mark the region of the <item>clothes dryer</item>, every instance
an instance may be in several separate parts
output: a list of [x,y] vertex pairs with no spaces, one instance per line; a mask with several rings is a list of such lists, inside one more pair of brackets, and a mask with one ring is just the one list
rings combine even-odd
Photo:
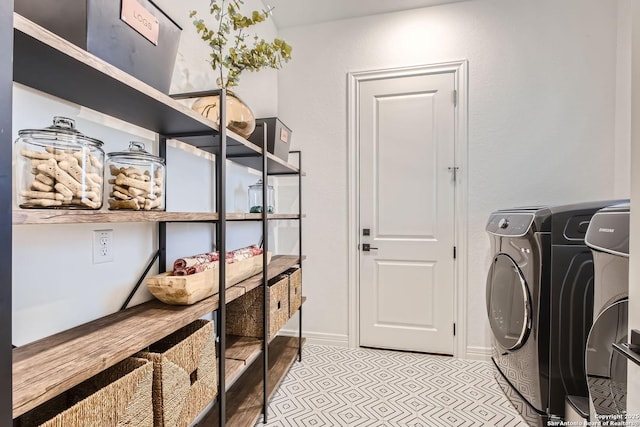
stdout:
[[[545,426],[550,418],[563,418],[566,394],[588,396],[582,353],[584,349],[593,311],[593,267],[591,251],[584,245],[584,237],[593,213],[614,202],[608,201],[558,206],[545,206],[507,209],[492,213],[487,224],[487,231],[491,238],[493,258],[487,281],[486,303],[493,344],[493,359],[496,380],[512,403],[531,426]],[[554,295],[560,299],[551,302]],[[578,369],[569,365],[578,363]]]
[[625,357],[613,350],[612,344],[627,342],[628,315],[629,226],[630,222],[629,202],[600,210],[594,216],[587,232],[586,243],[593,250],[595,273],[594,298],[594,320],[588,337],[585,355],[585,366],[589,390],[590,422],[618,420],[626,413],[627,362]]
[[592,206],[552,207],[551,248],[550,313],[549,328],[549,405],[546,413],[561,418],[566,418],[566,400],[584,419],[588,414],[588,390],[585,369],[584,351],[593,318],[594,267],[592,252],[584,241],[589,224],[595,212],[603,204],[599,202]]

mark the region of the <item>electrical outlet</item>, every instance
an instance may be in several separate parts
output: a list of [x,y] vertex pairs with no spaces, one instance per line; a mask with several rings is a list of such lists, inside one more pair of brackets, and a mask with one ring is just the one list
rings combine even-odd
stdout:
[[93,264],[112,262],[113,260],[113,230],[93,230]]

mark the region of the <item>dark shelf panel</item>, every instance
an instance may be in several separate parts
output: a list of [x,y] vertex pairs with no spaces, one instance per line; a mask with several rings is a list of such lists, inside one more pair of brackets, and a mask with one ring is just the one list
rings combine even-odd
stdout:
[[[267,167],[269,175],[294,175],[300,171],[293,166],[268,153],[268,165]],[[228,156],[228,158],[236,163],[258,170],[262,170],[262,159],[259,157],[244,157],[234,156],[231,152]]]
[[[227,146],[227,158],[235,163],[257,170],[262,170],[262,158],[261,156],[262,148],[255,145],[230,131],[228,131]],[[202,137],[201,135],[177,134],[174,136],[179,140],[215,155],[219,155],[219,136],[209,137]],[[267,153],[267,164],[268,174],[273,175],[294,175],[300,172],[298,168],[284,161],[270,153]]]
[[620,353],[629,360],[633,362],[637,365],[640,365],[640,354],[635,352],[636,351],[631,350],[630,345],[627,343],[617,344],[619,343],[613,343],[613,349]]
[[613,343],[613,348],[618,352],[637,365],[640,365],[640,330],[632,329],[630,335],[630,343]]

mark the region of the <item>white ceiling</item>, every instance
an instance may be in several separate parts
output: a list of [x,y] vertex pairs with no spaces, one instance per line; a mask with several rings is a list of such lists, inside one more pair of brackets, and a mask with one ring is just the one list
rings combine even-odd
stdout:
[[278,29],[297,26],[301,26],[330,21],[413,9],[449,3],[453,3],[468,0],[262,0],[265,5],[274,7],[272,19]]

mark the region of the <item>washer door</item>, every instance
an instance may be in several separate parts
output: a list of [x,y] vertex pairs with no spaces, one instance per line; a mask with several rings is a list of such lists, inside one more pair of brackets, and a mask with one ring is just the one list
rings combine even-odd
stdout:
[[612,304],[602,311],[593,324],[587,342],[585,365],[591,403],[591,408],[595,417],[606,415],[620,415],[626,413],[627,367],[627,361],[625,357],[613,350],[612,344],[627,342],[628,310],[628,299],[623,299]]
[[529,289],[521,271],[513,259],[508,254],[498,253],[494,259],[488,275],[486,298],[489,322],[495,338],[502,347],[507,350],[515,350],[521,347],[527,340],[531,327],[531,306]]

